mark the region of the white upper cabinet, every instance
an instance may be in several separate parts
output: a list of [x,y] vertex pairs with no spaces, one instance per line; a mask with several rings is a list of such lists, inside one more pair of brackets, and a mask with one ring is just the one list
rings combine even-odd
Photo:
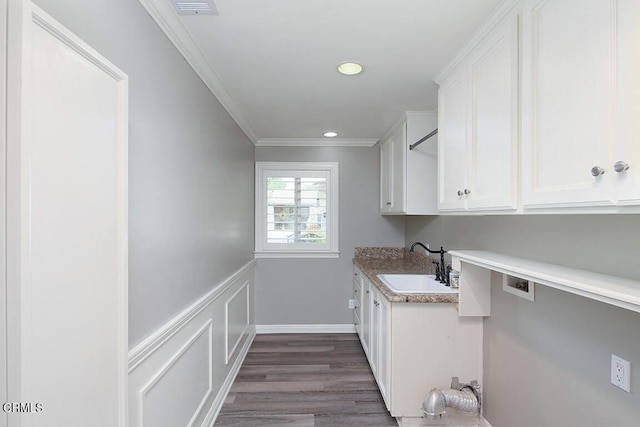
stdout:
[[[640,205],[640,0],[618,0],[617,29],[616,104],[616,138],[614,163],[607,165],[613,174],[617,201],[619,205],[633,204]],[[619,173],[614,166],[617,162]],[[625,163],[629,168],[624,170]]]
[[437,127],[437,114],[432,112],[406,112],[400,120],[380,142],[381,157],[380,172],[380,213],[385,214],[436,214],[437,144],[437,137],[433,137],[411,150],[410,146]]
[[640,181],[639,114],[640,92],[639,88],[640,4],[637,0],[606,1],[600,0],[583,0],[578,8],[573,0],[524,0],[523,5],[523,42],[522,131],[523,205],[524,209],[582,206],[607,206],[615,204],[638,204],[640,200]]
[[438,106],[439,110],[438,187],[438,210],[461,210],[465,208],[464,192],[466,183],[467,147],[467,120],[468,98],[466,67],[457,71],[440,85]]
[[459,68],[441,82],[439,94],[439,125],[440,139],[438,156],[439,164],[439,186],[438,207],[440,211],[485,210],[515,210],[517,206],[518,170],[518,14],[512,13],[488,33],[477,46],[473,48]]
[[518,105],[519,74],[518,59],[518,14],[508,16],[506,21],[491,32],[470,55],[469,66],[471,105],[469,116],[469,146],[467,150],[469,163],[467,186],[470,192],[467,196],[467,205],[469,210],[489,209],[517,209],[518,168],[518,132],[519,128]]

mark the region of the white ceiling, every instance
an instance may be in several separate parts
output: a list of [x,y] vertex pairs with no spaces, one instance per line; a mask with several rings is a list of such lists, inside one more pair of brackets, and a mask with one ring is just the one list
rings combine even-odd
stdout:
[[[208,85],[254,142],[266,138],[321,138],[324,131],[335,130],[341,138],[381,138],[404,111],[433,110],[437,109],[437,88],[433,79],[502,0],[215,0],[218,15],[180,16],[166,8],[168,0],[140,0],[146,7],[164,11],[161,27],[172,33],[182,51],[188,50],[200,73],[214,82]],[[347,60],[362,63],[366,70],[359,76],[342,76],[335,70],[338,64]]]

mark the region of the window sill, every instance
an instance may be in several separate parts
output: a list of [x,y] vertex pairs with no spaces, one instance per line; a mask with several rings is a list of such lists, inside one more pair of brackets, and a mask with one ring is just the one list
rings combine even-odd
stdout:
[[309,251],[259,251],[254,252],[255,258],[326,258],[339,258],[340,251],[329,251],[325,252]]

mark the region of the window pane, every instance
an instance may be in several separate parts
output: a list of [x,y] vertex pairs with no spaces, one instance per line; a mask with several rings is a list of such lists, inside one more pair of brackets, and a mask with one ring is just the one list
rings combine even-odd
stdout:
[[279,177],[267,177],[267,243],[326,244],[327,240],[326,228],[327,212],[326,189],[327,183],[325,178]]

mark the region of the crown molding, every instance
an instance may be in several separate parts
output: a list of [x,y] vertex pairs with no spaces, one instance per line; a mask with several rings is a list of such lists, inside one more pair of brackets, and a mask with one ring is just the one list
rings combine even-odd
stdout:
[[301,147],[324,146],[355,147],[373,147],[378,141],[378,139],[343,138],[342,139],[332,138],[261,138],[257,141],[256,146],[261,147],[271,147],[294,146]]
[[208,61],[199,46],[181,22],[179,17],[171,7],[171,2],[164,0],[138,0],[143,7],[166,35],[204,83],[250,140],[255,144],[259,140],[251,128],[246,118],[237,106],[232,100],[214,69]]
[[433,81],[440,86],[441,81],[445,78],[459,66],[469,54],[488,33],[501,21],[511,13],[511,11],[520,6],[521,0],[504,0],[494,11],[489,17],[476,31],[472,36],[458,52],[436,76]]

